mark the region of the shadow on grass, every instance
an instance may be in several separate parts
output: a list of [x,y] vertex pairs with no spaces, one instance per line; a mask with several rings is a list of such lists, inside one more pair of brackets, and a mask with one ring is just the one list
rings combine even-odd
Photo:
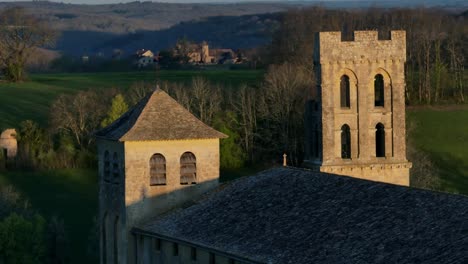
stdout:
[[28,199],[32,206],[33,210],[36,210],[48,219],[54,216],[64,220],[69,247],[71,263],[81,263],[93,261],[86,254],[88,242],[88,237],[93,226],[93,219],[97,214],[97,198],[98,194],[97,177],[95,170],[68,169],[66,170],[44,171],[22,171],[0,172],[0,184],[10,184],[18,191]]
[[456,157],[449,153],[435,153],[431,152],[430,155],[433,161],[439,170],[440,171],[441,187],[443,191],[468,195],[468,164],[467,160],[463,160]]

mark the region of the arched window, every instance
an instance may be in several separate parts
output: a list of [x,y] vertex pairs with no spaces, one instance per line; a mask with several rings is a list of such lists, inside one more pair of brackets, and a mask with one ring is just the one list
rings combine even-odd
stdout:
[[383,107],[384,105],[384,80],[382,75],[381,74],[377,74],[375,77],[374,82],[374,87],[375,105],[377,107]]
[[340,106],[344,108],[349,108],[350,106],[350,81],[348,76],[347,75],[343,75],[340,80]]
[[113,178],[114,182],[118,182],[119,180],[120,173],[119,168],[119,161],[118,154],[115,152],[114,151],[113,158],[113,163],[112,170]]
[[385,129],[383,124],[380,123],[376,125],[376,132],[375,136],[376,144],[376,157],[385,157]]
[[151,157],[150,162],[150,185],[166,185],[166,161],[165,157],[161,154],[155,154]]
[[110,173],[111,175],[110,166],[110,155],[108,151],[105,151],[104,156],[104,181],[109,182],[110,180]]
[[186,152],[181,156],[180,163],[181,168],[180,169],[180,183],[183,184],[196,184],[196,158],[194,154],[190,152]]
[[114,224],[114,259],[114,263],[117,264],[119,263],[118,259],[119,253],[118,249],[119,237],[119,216],[116,216]]
[[342,126],[341,131],[341,157],[344,159],[350,159],[351,157],[351,140],[350,127],[346,124]]

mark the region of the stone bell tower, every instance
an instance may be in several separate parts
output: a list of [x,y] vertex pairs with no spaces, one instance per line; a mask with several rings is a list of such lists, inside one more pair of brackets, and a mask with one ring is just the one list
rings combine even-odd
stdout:
[[354,31],[354,41],[342,41],[340,32],[321,32],[316,34],[314,61],[317,79],[316,98],[308,105],[306,119],[306,165],[318,171],[395,184],[408,186],[411,163],[406,160],[405,125],[405,85],[404,64],[406,60],[406,31],[391,31],[391,40],[379,40],[377,31]]

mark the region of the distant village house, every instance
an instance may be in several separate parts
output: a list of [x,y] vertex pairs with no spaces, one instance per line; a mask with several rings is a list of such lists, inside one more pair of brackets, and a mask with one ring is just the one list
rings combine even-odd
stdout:
[[157,56],[150,50],[141,49],[136,52],[136,60],[135,64],[136,64],[138,68],[142,68],[153,65],[157,63]]
[[173,56],[179,56],[186,52],[188,59],[188,63],[193,64],[237,64],[242,62],[238,58],[237,54],[231,49],[210,49],[209,44],[205,41],[199,44],[193,43],[188,44],[186,47],[182,47],[181,44],[177,44],[173,51]]

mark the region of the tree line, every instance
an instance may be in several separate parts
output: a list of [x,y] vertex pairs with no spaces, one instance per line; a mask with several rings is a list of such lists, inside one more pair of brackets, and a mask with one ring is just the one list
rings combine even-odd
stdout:
[[459,14],[437,9],[420,8],[416,9],[389,9],[371,8],[363,10],[329,10],[319,7],[292,10],[284,14],[280,28],[274,35],[270,50],[271,63],[275,64],[287,62],[312,67],[314,40],[314,32],[327,31],[341,31],[344,40],[352,40],[352,33],[356,30],[378,30],[380,38],[389,39],[389,30],[405,30],[407,34],[406,93],[407,103],[412,104],[465,103],[468,91],[466,86],[467,76],[465,69],[468,63],[466,59],[468,55],[468,25],[466,20],[467,12]]

